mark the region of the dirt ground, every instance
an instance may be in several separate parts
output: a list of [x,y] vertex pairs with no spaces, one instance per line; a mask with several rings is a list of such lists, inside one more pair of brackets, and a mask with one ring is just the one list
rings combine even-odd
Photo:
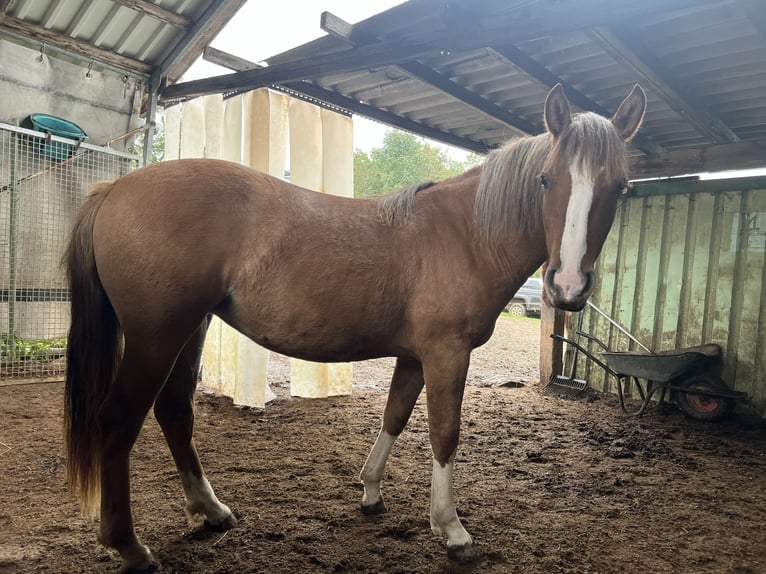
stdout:
[[[423,396],[390,459],[383,487],[389,514],[367,518],[357,510],[363,493],[357,476],[378,429],[393,361],[383,360],[356,365],[354,396],[319,400],[289,399],[286,360],[273,356],[269,379],[279,398],[264,410],[236,408],[229,399],[198,393],[196,440],[212,486],[239,518],[238,527],[226,533],[213,533],[186,522],[182,489],[154,418],[148,421],[131,458],[136,531],[169,573],[246,573],[295,574],[304,572],[395,573],[471,572],[488,573],[766,573],[766,430],[760,423],[739,419],[714,424],[691,421],[672,407],[654,408],[640,420],[623,414],[613,398],[594,395],[575,400],[541,396],[537,384],[538,320],[501,318],[492,341],[475,352],[463,409],[463,429],[456,467],[456,498],[462,520],[484,552],[483,562],[472,568],[454,566],[447,560],[443,541],[430,533],[428,515],[431,461]],[[0,386],[0,572],[115,572],[120,558],[95,543],[97,525],[80,517],[64,488],[61,418],[63,384]],[[510,380],[524,385],[499,386]]]

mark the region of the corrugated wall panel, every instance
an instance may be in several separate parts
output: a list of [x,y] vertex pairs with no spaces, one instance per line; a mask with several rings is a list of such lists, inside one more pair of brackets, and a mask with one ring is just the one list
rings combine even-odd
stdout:
[[[638,185],[635,196],[623,202],[598,262],[596,287],[592,301],[644,344],[656,351],[683,348],[713,341],[724,349],[723,379],[734,389],[747,392],[751,398],[750,407],[761,416],[766,416],[766,177],[709,181]],[[638,350],[637,346],[593,310],[586,310],[583,329],[603,341],[614,350]],[[614,380],[595,364],[580,357],[577,376],[586,376],[593,388],[614,391]],[[598,356],[598,348],[591,342],[588,349]],[[570,330],[576,326],[576,317],[571,317]]]

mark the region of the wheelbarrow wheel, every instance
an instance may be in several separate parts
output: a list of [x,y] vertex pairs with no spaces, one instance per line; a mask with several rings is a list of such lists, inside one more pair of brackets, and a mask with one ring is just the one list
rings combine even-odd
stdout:
[[694,419],[705,421],[712,421],[720,419],[730,413],[734,402],[727,398],[693,393],[694,390],[704,391],[710,393],[730,393],[730,390],[724,381],[711,375],[697,375],[684,380],[679,384],[687,391],[676,391],[676,402],[681,410]]

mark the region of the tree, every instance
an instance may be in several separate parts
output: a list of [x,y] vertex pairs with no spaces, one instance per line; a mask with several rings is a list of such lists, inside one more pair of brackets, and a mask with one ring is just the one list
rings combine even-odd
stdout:
[[410,185],[427,181],[436,181],[457,175],[481,161],[480,156],[470,156],[463,162],[452,159],[443,151],[419,139],[411,134],[390,129],[384,136],[382,147],[372,149],[369,154],[357,149],[354,154],[354,185],[355,197],[368,197],[383,194]]
[[[155,119],[155,127],[152,145],[152,152],[151,163],[156,163],[160,162],[164,159],[165,145],[164,120],[164,116],[160,110],[158,110]],[[143,153],[145,136],[145,132],[141,131],[136,138],[134,145],[133,153],[139,157],[143,157]]]

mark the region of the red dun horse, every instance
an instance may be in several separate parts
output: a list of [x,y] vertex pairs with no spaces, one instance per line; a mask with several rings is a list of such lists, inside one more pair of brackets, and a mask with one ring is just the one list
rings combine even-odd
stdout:
[[480,553],[456,514],[452,491],[453,463],[459,435],[461,406],[470,352],[489,339],[500,311],[526,278],[547,261],[544,288],[549,303],[567,310],[582,309],[592,288],[594,263],[612,223],[619,195],[628,182],[625,142],[638,130],[646,107],[645,93],[636,85],[610,121],[592,113],[572,115],[561,85],[554,87],[545,101],[546,135],[515,140],[488,155],[485,165],[439,183],[416,186],[379,199],[354,200],[311,192],[233,163],[213,160],[178,160],[145,167],[113,182],[99,184],[80,210],[65,258],[72,295],[65,408],[69,485],[88,512],[100,507],[100,542],[120,552],[124,571],[151,571],[156,567],[152,554],[135,535],[130,505],[129,454],[152,405],[178,468],[190,515],[201,516],[209,526],[226,530],[237,523],[229,508],[219,501],[205,476],[193,442],[193,398],[204,337],[213,313],[264,347],[291,356],[314,361],[354,361],[386,356],[398,357],[379,435],[360,474],[364,485],[362,511],[370,515],[385,512],[380,485],[388,456],[425,385],[433,468],[430,520],[433,531],[446,537],[449,557],[464,563],[478,560]]

